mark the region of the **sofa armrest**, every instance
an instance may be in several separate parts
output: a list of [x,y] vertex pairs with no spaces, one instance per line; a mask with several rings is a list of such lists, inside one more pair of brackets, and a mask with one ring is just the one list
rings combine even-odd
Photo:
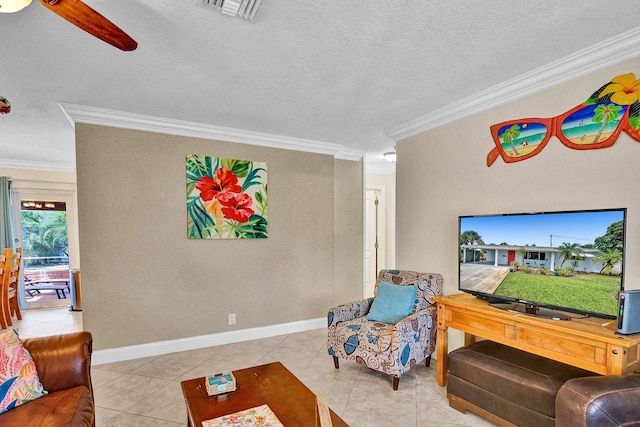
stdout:
[[435,321],[437,314],[437,308],[429,306],[421,310],[415,312],[396,323],[393,328],[394,332],[393,337],[399,337],[402,335],[402,331],[411,331],[418,330],[423,327],[429,329],[429,334],[423,338],[431,342],[429,347],[433,347],[435,350],[435,344],[437,329],[435,326]]
[[374,297],[369,298],[344,304],[334,307],[329,310],[327,319],[328,321],[328,326],[330,327],[340,322],[347,321],[366,315],[369,311],[373,298]]
[[417,311],[404,318],[395,324],[394,330],[400,330],[404,325],[409,324],[415,321],[422,323],[426,326],[430,328],[433,326],[429,321],[430,318],[435,319],[437,312],[437,307],[428,307]]
[[633,374],[624,376],[599,376],[576,378],[569,380],[563,384],[556,397],[556,425],[565,427],[582,426],[596,426],[601,427],[625,425],[636,425],[640,417],[640,407],[637,403],[640,399],[640,375]]
[[92,348],[92,337],[90,333],[85,331],[68,334],[25,339],[23,344],[33,358],[43,387],[49,392],[53,392],[66,389],[80,385],[85,385],[93,396],[93,392],[90,371]]

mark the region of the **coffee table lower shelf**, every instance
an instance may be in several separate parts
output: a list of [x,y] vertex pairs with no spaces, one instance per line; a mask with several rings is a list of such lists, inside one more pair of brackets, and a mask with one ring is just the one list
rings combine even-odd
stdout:
[[[272,410],[284,426],[317,427],[316,395],[286,368],[279,361],[269,364],[233,371],[237,384],[237,391],[214,396],[208,396],[205,385],[205,377],[180,382],[187,408],[188,425],[192,427],[201,427],[203,421],[262,405],[267,404]],[[330,413],[333,427],[349,426],[331,410]]]

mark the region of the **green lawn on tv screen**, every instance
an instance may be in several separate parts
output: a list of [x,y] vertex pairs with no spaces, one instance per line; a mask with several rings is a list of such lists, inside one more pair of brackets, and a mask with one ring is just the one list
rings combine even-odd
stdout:
[[549,275],[529,274],[517,271],[509,273],[493,294],[532,301],[564,307],[569,307],[580,310],[611,315],[615,316],[617,311],[617,294],[620,289],[622,279],[618,276],[612,276],[596,274],[583,274],[579,273],[571,277],[565,277]]

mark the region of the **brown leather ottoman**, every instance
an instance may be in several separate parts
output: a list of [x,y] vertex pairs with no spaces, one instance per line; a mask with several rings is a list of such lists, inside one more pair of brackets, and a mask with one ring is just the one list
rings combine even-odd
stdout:
[[542,427],[555,425],[555,409],[557,392],[566,381],[572,378],[597,375],[590,372],[490,341],[481,341],[451,352],[448,357],[447,394],[450,406],[462,412],[469,410],[503,426]]
[[557,414],[556,418],[558,426],[567,427],[595,427],[640,426],[640,406],[636,403],[640,401],[640,374],[631,374],[624,376],[600,376],[589,378],[578,378],[567,381],[559,392],[556,400]]

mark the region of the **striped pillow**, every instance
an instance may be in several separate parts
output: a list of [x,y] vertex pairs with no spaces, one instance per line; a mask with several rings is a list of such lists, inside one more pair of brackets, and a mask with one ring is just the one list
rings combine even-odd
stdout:
[[34,361],[28,351],[24,348],[23,344],[18,335],[17,331],[12,329],[1,334],[0,337],[0,414],[32,400],[34,400],[47,394],[40,382]]

